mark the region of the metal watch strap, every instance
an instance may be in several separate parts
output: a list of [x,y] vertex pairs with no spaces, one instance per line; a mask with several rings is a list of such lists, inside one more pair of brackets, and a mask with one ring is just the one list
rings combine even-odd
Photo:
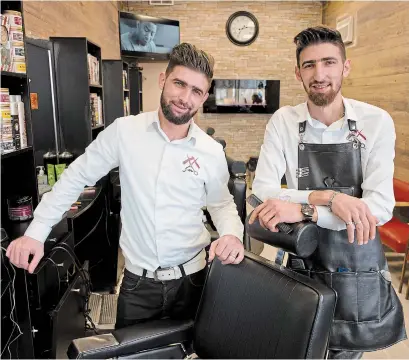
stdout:
[[332,211],[332,204],[335,197],[335,196],[339,194],[339,192],[335,191],[333,191],[333,192],[330,199],[328,203],[328,207],[329,211],[333,212]]

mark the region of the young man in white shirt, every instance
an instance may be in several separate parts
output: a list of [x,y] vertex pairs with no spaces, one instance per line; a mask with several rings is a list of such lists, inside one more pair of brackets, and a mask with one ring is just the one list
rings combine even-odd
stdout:
[[[329,358],[360,358],[364,352],[384,348],[406,338],[401,305],[391,285],[389,271],[376,227],[390,220],[394,206],[393,184],[395,132],[392,117],[385,111],[372,105],[341,97],[342,80],[350,73],[350,60],[346,59],[345,47],[338,31],[323,27],[305,29],[295,37],[297,65],[295,69],[296,77],[303,85],[308,97],[307,102],[296,106],[286,106],[278,110],[272,117],[267,126],[253,185],[253,193],[265,201],[253,213],[250,223],[258,217],[261,225],[273,231],[278,231],[276,225],[281,222],[292,223],[307,220],[316,222],[320,230],[318,250],[305,261],[289,256],[288,266],[334,288],[338,295],[337,305],[329,348]],[[280,189],[281,178],[285,174],[289,189]]]
[[[117,329],[148,319],[166,317],[181,318],[194,317],[206,274],[206,254],[204,249],[210,242],[210,235],[203,225],[202,207],[206,205],[220,236],[210,247],[209,256],[210,262],[216,256],[225,264],[239,264],[245,255],[242,242],[243,228],[235,204],[227,186],[229,175],[224,152],[221,145],[207,135],[193,122],[193,117],[207,97],[213,75],[213,58],[190,44],[184,43],[174,47],[166,72],[159,75],[159,84],[162,91],[159,110],[118,119],[104,130],[88,147],[83,155],[70,165],[50,192],[44,195],[35,212],[35,216],[24,236],[10,243],[6,254],[14,265],[32,272],[43,255],[43,244],[52,228],[75,201],[85,186],[93,184],[112,169],[119,166],[121,182],[122,228],[120,243],[125,260],[125,272],[118,301]],[[28,264],[29,254],[33,254],[33,260]]]

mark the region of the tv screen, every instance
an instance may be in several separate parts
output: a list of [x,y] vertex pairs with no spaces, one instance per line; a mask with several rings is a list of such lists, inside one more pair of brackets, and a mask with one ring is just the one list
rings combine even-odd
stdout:
[[209,96],[203,106],[203,113],[260,113],[273,114],[279,107],[280,85],[280,80],[254,80],[244,79],[240,80],[226,79],[215,79],[212,83],[209,92]]
[[159,59],[167,59],[174,46],[178,45],[180,42],[179,21],[152,17],[143,15],[137,15],[120,11],[119,16],[121,55],[126,56]]

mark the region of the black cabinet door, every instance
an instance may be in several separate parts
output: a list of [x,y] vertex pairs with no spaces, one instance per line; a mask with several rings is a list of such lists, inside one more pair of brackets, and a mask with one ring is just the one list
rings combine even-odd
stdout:
[[91,143],[92,139],[90,115],[90,92],[88,78],[87,55],[87,42],[85,38],[51,38],[53,49],[53,56],[56,81],[58,110],[58,115],[62,138],[61,151],[69,150],[76,157],[84,153],[85,148]]
[[105,128],[113,122],[118,118],[124,116],[124,96],[122,74],[123,68],[123,64],[121,60],[103,60],[103,76],[104,98],[104,108],[105,114],[104,118],[105,122]]
[[51,56],[51,43],[43,40],[27,39],[26,43],[27,71],[30,87],[30,93],[37,99],[36,106],[32,106],[31,113],[33,137],[33,144],[35,152],[35,166],[43,165],[43,156],[48,150],[58,151],[59,139],[57,138],[58,126],[56,115],[56,100],[52,77],[53,71]]
[[141,111],[141,96],[140,96],[142,89],[140,85],[140,73],[138,69],[136,68],[130,68],[129,71],[130,96],[130,114],[133,115],[138,115]]

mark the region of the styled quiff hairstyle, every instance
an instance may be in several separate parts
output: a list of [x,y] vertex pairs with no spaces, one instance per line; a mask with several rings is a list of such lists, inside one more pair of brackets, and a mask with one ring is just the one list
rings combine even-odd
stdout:
[[170,60],[167,67],[166,72],[166,77],[170,74],[176,66],[183,66],[196,71],[203,73],[210,83],[213,77],[214,59],[211,55],[191,44],[187,43],[182,43],[174,47],[170,55]]
[[340,49],[342,60],[345,61],[346,59],[346,53],[345,46],[343,42],[342,37],[339,31],[323,26],[317,26],[315,27],[307,28],[295,36],[294,41],[296,48],[296,52],[297,66],[300,67],[300,55],[303,50],[310,45],[314,45],[324,43],[330,43],[336,46]]

